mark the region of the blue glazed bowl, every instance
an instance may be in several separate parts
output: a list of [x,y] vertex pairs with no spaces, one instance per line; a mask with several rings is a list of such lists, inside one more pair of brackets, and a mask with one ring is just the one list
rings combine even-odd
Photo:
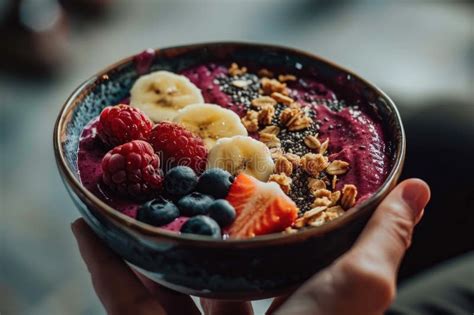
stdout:
[[382,118],[391,149],[392,169],[385,182],[372,197],[348,211],[341,217],[322,226],[308,229],[291,235],[276,234],[266,235],[244,240],[216,240],[204,236],[181,235],[144,224],[113,209],[81,185],[77,170],[77,152],[81,130],[90,120],[98,115],[105,106],[116,103],[127,97],[130,88],[139,75],[134,64],[133,56],[124,59],[103,70],[79,86],[68,99],[59,114],[54,131],[54,147],[57,164],[64,183],[74,203],[85,220],[100,238],[114,251],[135,268],[154,281],[182,293],[211,298],[232,299],[256,299],[279,295],[289,291],[332,262],[350,248],[378,204],[395,185],[401,172],[405,154],[405,137],[400,116],[393,102],[379,89],[351,72],[311,54],[288,48],[257,44],[224,42],[189,45],[156,50],[150,71],[163,69],[176,72],[188,67],[210,61],[234,61],[241,64],[256,64],[262,67],[282,68],[289,72],[314,76],[334,90],[338,96],[350,102],[363,102],[370,105],[375,113]]

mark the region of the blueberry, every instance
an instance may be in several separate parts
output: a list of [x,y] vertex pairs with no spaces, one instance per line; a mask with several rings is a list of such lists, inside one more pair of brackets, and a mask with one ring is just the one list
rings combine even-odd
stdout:
[[139,207],[137,215],[137,220],[156,226],[161,226],[169,223],[176,219],[180,214],[178,209],[172,202],[165,199],[161,197],[149,201]]
[[188,194],[193,191],[197,184],[198,179],[194,171],[190,167],[184,166],[177,166],[168,171],[165,177],[164,182],[164,188],[167,193],[173,196],[177,197],[182,196]]
[[212,197],[196,192],[190,194],[183,197],[177,201],[177,206],[179,209],[181,214],[187,216],[191,216],[203,214],[207,214],[210,206],[214,199]]
[[191,218],[182,225],[181,230],[182,233],[188,233],[193,234],[206,235],[210,236],[214,238],[221,238],[221,230],[217,222],[210,218],[206,216],[202,215],[198,215]]
[[222,169],[216,168],[212,168],[205,171],[200,177],[196,188],[199,192],[210,195],[217,199],[224,198],[227,194],[234,179],[234,177],[228,172]]
[[234,207],[226,200],[222,199],[213,201],[209,208],[209,216],[212,218],[222,227],[228,226],[230,224],[235,220],[236,214]]

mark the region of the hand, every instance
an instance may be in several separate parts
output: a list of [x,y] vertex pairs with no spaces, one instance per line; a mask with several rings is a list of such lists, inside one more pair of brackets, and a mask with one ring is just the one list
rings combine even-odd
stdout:
[[[268,314],[310,315],[315,314],[362,314],[366,315],[383,313],[393,301],[396,290],[396,277],[401,259],[410,244],[414,226],[419,222],[430,197],[429,187],[422,180],[410,179],[399,184],[383,201],[379,206],[351,250],[337,260],[327,268],[316,274],[291,295],[276,298],[268,310]],[[109,314],[151,314],[156,315],[201,314],[190,297],[162,287],[133,272],[126,264],[99,240],[81,218],[72,224],[72,228],[77,240],[81,254],[91,274],[95,291]],[[206,314],[254,314],[250,302],[232,302],[201,299],[201,304]]]

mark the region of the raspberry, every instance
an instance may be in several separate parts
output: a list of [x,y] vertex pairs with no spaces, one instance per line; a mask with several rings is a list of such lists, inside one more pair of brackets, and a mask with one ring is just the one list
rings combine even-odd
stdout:
[[126,143],[133,140],[146,140],[153,126],[153,124],[147,116],[138,109],[124,104],[120,104],[115,106],[109,106],[103,109],[100,115],[99,122],[97,126],[97,131],[99,136],[104,143],[110,147],[112,147]]
[[126,195],[139,200],[153,197],[162,185],[162,176],[159,168],[160,164],[158,155],[154,151],[150,144],[141,140],[135,140],[113,148],[107,153],[102,160],[101,166],[103,173],[102,175],[103,181],[113,192]]
[[181,165],[187,166],[194,170],[198,175],[204,171],[206,164],[208,151],[202,139],[192,133],[177,123],[163,121],[155,126],[150,133],[149,141],[155,150],[160,156],[162,159],[162,167],[165,172],[170,169],[176,166]]

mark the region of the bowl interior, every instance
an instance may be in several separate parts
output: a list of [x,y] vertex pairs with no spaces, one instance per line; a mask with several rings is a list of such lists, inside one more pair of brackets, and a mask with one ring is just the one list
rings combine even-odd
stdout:
[[[342,224],[366,205],[377,201],[387,192],[397,179],[403,161],[405,141],[402,127],[399,115],[392,101],[382,92],[371,84],[348,71],[319,58],[306,53],[287,48],[264,45],[235,43],[214,43],[191,45],[157,50],[149,71],[164,70],[179,72],[192,66],[209,62],[222,62],[226,63],[235,62],[248,66],[254,66],[276,69],[299,76],[306,75],[316,78],[334,91],[339,98],[350,104],[363,104],[372,108],[373,114],[378,116],[384,121],[385,133],[388,140],[389,154],[392,161],[392,169],[385,182],[373,196],[361,204],[351,209],[341,218],[315,229],[330,229],[333,225]],[[128,97],[129,91],[135,81],[139,76],[133,56],[120,61],[104,70],[81,85],[68,100],[61,112],[58,120],[55,144],[60,153],[59,164],[70,171],[78,182],[79,178],[77,167],[77,154],[81,131],[90,120],[98,116],[105,106],[116,104]],[[86,189],[81,186],[76,189]]]

